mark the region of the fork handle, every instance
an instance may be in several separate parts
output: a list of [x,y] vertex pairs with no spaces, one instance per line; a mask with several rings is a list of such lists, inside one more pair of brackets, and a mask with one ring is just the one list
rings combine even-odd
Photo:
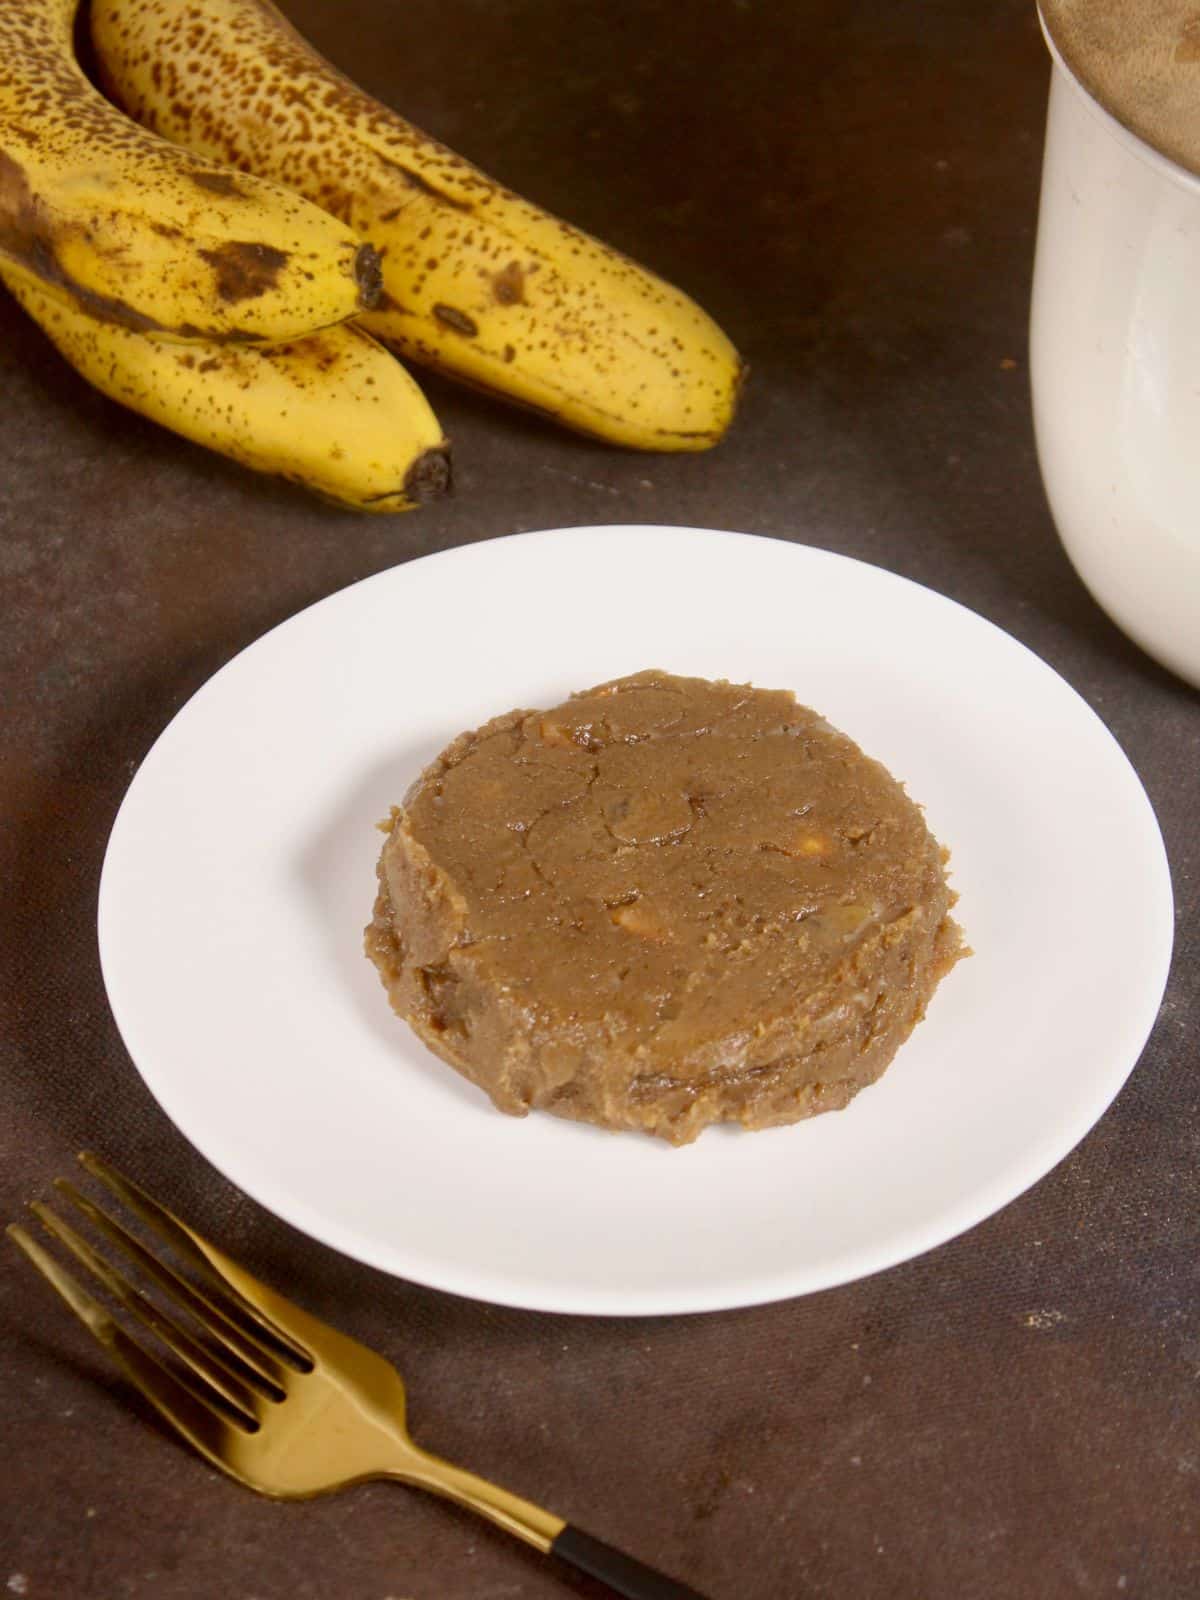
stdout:
[[543,1508],[420,1448],[405,1434],[399,1458],[385,1474],[449,1498],[509,1532],[545,1554],[551,1554],[601,1582],[624,1600],[706,1600],[703,1596],[562,1520]]
[[576,1527],[566,1523],[550,1545],[550,1553],[603,1583],[626,1600],[706,1600],[696,1590],[671,1579]]

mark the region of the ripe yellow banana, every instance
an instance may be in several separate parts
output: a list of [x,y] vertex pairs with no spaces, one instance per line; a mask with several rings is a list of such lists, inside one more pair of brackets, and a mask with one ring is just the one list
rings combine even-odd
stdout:
[[657,450],[703,449],[719,440],[732,417],[741,371],[736,351],[715,323],[688,297],[621,255],[508,191],[354,86],[311,48],[266,0],[91,0],[91,29],[105,86],[136,120],[200,153],[287,183],[351,225],[379,249],[385,297],[363,324],[406,356],[552,415],[568,425],[625,445]]
[[349,318],[378,295],[378,260],[351,229],[280,185],[218,167],[148,133],[106,101],[88,82],[75,59],[72,26],[78,0],[4,0],[0,7],[0,263],[40,283],[55,297],[76,300],[96,317],[170,339],[287,339]]
[[345,506],[375,512],[403,511],[443,491],[449,482],[448,449],[438,424],[420,389],[387,350],[352,322],[337,325],[282,345],[171,343],[105,322],[52,295],[28,277],[0,267],[0,277],[73,367],[107,396],[190,439],[260,471],[285,477]]

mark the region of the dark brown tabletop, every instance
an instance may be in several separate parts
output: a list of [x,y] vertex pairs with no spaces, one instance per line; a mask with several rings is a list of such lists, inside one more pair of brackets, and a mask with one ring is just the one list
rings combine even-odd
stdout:
[[[398,1362],[409,1381],[415,1437],[723,1600],[1123,1596],[1170,1600],[1200,1593],[1200,1321],[1197,1314],[1200,703],[1119,633],[1090,600],[1060,549],[1038,479],[1027,380],[1027,322],[1048,66],[1031,0],[698,0],[616,0],[591,8],[542,0],[291,0],[293,20],[353,77],[509,184],[641,259],[694,294],[727,328],[753,368],[734,433],[708,456],[644,457],[586,441],[439,380],[426,387],[456,446],[455,495],[408,517],[358,519],[226,463],[123,411],[84,386],[7,297],[0,304],[0,573],[3,577],[1,1218],[15,1218],[86,1145],[105,1152],[253,1268]],[[576,1319],[493,1308],[392,1279],[309,1241],[218,1178],[151,1100],[118,1038],[101,985],[94,928],[106,836],[128,781],[160,729],[212,672],[273,624],[348,583],[419,555],[524,529],[622,520],[701,524],[800,540],[866,559],[954,597],[1011,632],[1058,670],[1105,720],[1141,775],[1163,827],[1178,901],[1178,938],[1167,998],[1143,1058],[1112,1108],[1059,1168],[988,1222],[919,1259],[849,1286],[755,1310],[648,1320]],[[5,1242],[0,1258],[0,1594],[39,1600],[538,1600],[600,1592],[455,1509],[401,1486],[377,1484],[305,1506],[267,1502],[229,1483],[168,1437]]]

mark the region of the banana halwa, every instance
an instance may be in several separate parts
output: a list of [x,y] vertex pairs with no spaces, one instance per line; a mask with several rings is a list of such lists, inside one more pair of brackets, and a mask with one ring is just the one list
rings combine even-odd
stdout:
[[883,1072],[961,951],[941,849],[898,781],[792,694],[647,671],[587,690],[548,711],[515,710],[459,737],[420,775],[385,827],[377,902],[364,941],[395,1009],[430,1048],[484,1090],[502,1111],[522,1116],[534,1108],[620,1130],[642,1130],[682,1145],[715,1121],[759,1129],[841,1107]]

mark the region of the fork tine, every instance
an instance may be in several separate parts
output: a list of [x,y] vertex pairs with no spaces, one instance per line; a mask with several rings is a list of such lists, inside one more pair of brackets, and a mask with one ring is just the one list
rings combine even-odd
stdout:
[[40,1223],[90,1271],[119,1303],[162,1340],[199,1378],[215,1388],[246,1422],[261,1422],[260,1400],[284,1400],[284,1391],[269,1386],[228,1348],[196,1338],[165,1313],[94,1250],[78,1232],[46,1206],[34,1201],[29,1207]]
[[244,1439],[247,1427],[237,1427],[182,1383],[178,1378],[146,1353],[46,1250],[21,1227],[12,1223],[6,1231],[36,1269],[46,1279],[143,1396],[181,1434],[212,1463],[228,1471],[221,1452],[235,1450],[237,1440]]
[[102,1345],[110,1346],[117,1326],[110,1314],[78,1285],[73,1277],[18,1224],[8,1224],[6,1231],[35,1267],[59,1294],[69,1307]]
[[164,1263],[103,1209],[81,1193],[68,1180],[55,1179],[55,1188],[68,1200],[107,1238],[128,1256],[141,1271],[184,1308],[215,1339],[233,1349],[245,1364],[258,1373],[260,1380],[280,1391],[285,1391],[287,1370],[276,1357],[226,1316],[223,1305],[216,1303],[217,1297],[199,1291]]
[[221,1316],[276,1355],[305,1371],[312,1367],[312,1355],[296,1339],[274,1323],[259,1307],[245,1297],[222,1273],[216,1259],[221,1255],[208,1242],[133,1182],[92,1152],[82,1151],[77,1158],[86,1171],[101,1182],[200,1275],[213,1297],[201,1291],[201,1295]]

